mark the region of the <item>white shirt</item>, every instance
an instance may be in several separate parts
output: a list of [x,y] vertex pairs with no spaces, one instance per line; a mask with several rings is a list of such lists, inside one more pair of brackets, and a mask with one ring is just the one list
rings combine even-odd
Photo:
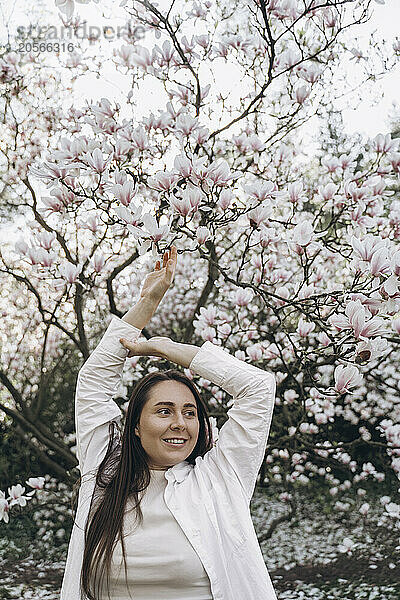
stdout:
[[[212,600],[212,596],[209,578],[197,554],[165,503],[164,494],[167,483],[164,470],[150,470],[151,478],[150,483],[143,494],[139,493],[144,524],[140,525],[135,520],[132,500],[128,497],[127,510],[124,516],[124,539],[127,563],[127,577],[128,585],[134,600]],[[121,543],[119,540],[113,552],[110,575],[110,600],[127,600],[128,596],[124,568]],[[105,585],[100,600],[108,600]]]
[[[221,428],[217,444],[202,457],[196,457],[195,466],[183,461],[164,471],[167,482],[164,493],[165,503],[190,542],[202,563],[210,581],[213,600],[277,600],[261,551],[252,522],[249,505],[266,448],[273,412],[276,388],[275,378],[272,374],[236,358],[213,343],[205,341],[189,365],[193,372],[220,387],[233,397],[233,406],[227,411],[228,419]],[[60,600],[80,600],[79,582],[84,546],[84,530],[95,482],[95,473],[105,454],[109,440],[109,421],[121,422],[121,410],[112,399],[118,390],[128,350],[119,343],[120,336],[136,342],[141,331],[114,315],[100,342],[78,373],[75,404],[77,456],[82,477],[76,516],[72,531],[62,585]]]

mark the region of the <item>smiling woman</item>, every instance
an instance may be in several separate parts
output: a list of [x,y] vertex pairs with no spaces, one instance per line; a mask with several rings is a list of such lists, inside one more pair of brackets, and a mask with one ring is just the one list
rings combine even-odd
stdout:
[[[155,337],[143,342],[137,342],[142,328],[147,324],[173,279],[177,256],[176,248],[172,247],[170,256],[165,252],[162,269],[159,261],[145,280],[139,302],[121,319],[114,316],[105,334],[78,374],[75,404],[77,439],[77,453],[81,475],[77,510],[70,542],[60,600],[129,600],[155,600],[277,600],[275,595],[250,516],[249,505],[266,447],[272,415],[275,393],[275,381],[273,375],[240,360],[207,340],[201,347],[177,343],[166,337]],[[152,372],[138,381],[130,397],[122,436],[114,434],[122,419],[121,411],[112,399],[119,385],[126,356],[160,356],[209,380],[235,398],[215,445],[206,405],[192,379],[177,369]]]

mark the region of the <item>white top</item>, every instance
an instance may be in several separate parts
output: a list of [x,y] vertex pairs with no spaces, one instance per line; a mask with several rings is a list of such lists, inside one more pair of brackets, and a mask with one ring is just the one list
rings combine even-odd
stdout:
[[[272,374],[233,356],[215,344],[205,341],[190,363],[190,371],[220,387],[233,398],[233,404],[227,412],[228,419],[219,430],[218,442],[202,457],[197,457],[194,466],[185,460],[164,471],[167,482],[164,492],[164,502],[199,557],[209,578],[213,600],[277,600],[252,522],[249,505],[256,483],[258,473],[264,458],[273,413],[276,388],[275,378]],[[75,418],[78,466],[82,476],[76,516],[71,535],[62,585],[60,600],[80,600],[80,578],[84,545],[84,529],[94,489],[96,472],[105,455],[109,441],[109,422],[114,421],[121,424],[122,411],[112,398],[117,395],[128,350],[120,344],[119,338],[124,337],[134,342],[140,337],[140,331],[114,315],[105,334],[78,373],[75,400]]]
[[[127,581],[133,600],[212,600],[210,582],[207,574],[197,554],[165,503],[163,494],[167,484],[164,470],[152,470],[150,483],[144,494],[139,494],[142,498],[140,505],[143,513],[143,523],[140,527],[134,517],[133,502],[128,499],[127,508],[124,518],[124,537],[127,567]],[[121,542],[119,540],[113,552],[110,576],[110,600],[129,600],[126,584]],[[103,593],[100,600],[107,600],[106,588],[104,584]]]

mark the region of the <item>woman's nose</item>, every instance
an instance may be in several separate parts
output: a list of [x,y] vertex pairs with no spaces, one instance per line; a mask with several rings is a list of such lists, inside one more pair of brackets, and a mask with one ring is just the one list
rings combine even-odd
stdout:
[[179,414],[174,416],[172,422],[172,426],[186,427],[185,426],[185,420],[183,416]]

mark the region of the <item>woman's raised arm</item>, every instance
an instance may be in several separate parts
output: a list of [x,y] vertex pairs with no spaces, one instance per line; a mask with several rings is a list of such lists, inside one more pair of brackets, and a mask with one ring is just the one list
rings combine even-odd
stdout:
[[142,287],[139,301],[121,318],[127,323],[141,330],[146,326],[155,312],[163,297],[173,281],[177,260],[177,250],[175,246],[172,246],[170,252],[166,251],[163,257],[163,267],[159,259],[156,263],[154,271],[147,276]]

